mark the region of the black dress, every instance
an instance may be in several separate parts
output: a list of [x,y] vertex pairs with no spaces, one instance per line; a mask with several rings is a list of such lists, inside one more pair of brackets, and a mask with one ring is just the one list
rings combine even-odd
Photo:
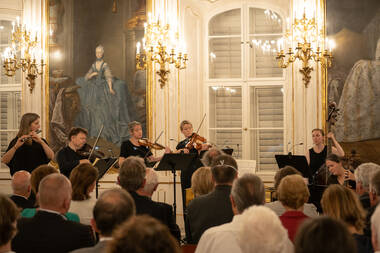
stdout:
[[325,146],[323,150],[319,153],[316,153],[313,148],[309,149],[310,167],[313,176],[318,170],[325,162],[327,154],[327,146]]
[[137,156],[143,158],[144,158],[145,162],[148,167],[152,167],[153,166],[155,162],[153,163],[149,163],[146,158],[153,155],[149,148],[141,145],[142,146],[136,146],[129,140],[127,140],[122,143],[120,151],[120,157],[127,158],[130,156]]
[[[40,165],[45,164],[49,164],[50,160],[47,156],[41,144],[38,143],[33,140],[32,139],[32,143],[33,144],[29,145],[25,143],[16,150],[14,155],[10,162],[6,165],[10,168],[10,174],[12,175],[16,172],[21,170],[25,170],[31,173],[34,169]],[[7,153],[16,143],[19,137],[15,137],[10,143],[6,151]],[[48,144],[46,140],[42,139],[46,144]]]

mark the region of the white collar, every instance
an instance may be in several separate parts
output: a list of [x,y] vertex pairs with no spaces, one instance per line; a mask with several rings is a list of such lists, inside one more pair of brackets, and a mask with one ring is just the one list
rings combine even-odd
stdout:
[[104,241],[108,241],[114,239],[111,237],[100,237],[99,242]]
[[42,211],[52,213],[57,214],[61,216],[66,220],[68,219],[65,217],[65,216],[58,212],[53,210],[45,209],[44,209],[40,207],[38,210],[38,211]]

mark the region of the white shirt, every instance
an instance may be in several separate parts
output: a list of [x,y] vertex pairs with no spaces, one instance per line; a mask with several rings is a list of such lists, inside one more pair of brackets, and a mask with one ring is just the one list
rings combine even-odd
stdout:
[[240,215],[234,215],[232,222],[228,223],[218,226],[210,228],[203,233],[198,244],[195,253],[210,253],[214,252],[223,253],[241,253],[241,250],[237,242],[237,236],[240,229]]
[[80,221],[82,224],[91,225],[91,220],[93,216],[93,208],[96,202],[96,199],[92,198],[89,198],[89,199],[81,201],[76,201],[72,200],[71,203],[69,211],[70,212],[78,214]]
[[[265,206],[269,208],[273,211],[279,216],[281,216],[286,211],[281,202],[277,200],[277,201],[266,203]],[[305,203],[303,213],[307,216],[314,218],[314,217],[318,217],[317,209],[314,204],[309,203]]]

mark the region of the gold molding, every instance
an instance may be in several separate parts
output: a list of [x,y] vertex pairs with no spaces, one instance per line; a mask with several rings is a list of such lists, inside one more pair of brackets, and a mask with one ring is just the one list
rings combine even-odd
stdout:
[[[146,112],[147,118],[146,116],[147,123],[146,121],[147,134],[146,132],[147,138],[151,139],[153,136],[153,109],[155,105],[155,101],[153,98],[153,85],[152,74],[153,72],[152,65],[148,64],[147,66],[146,73],[147,76],[146,81]],[[153,6],[152,1],[154,0],[147,0],[146,3],[146,13],[153,12]]]
[[[45,34],[44,33],[45,40],[44,42],[45,46],[44,50],[45,54],[45,62],[46,64],[44,74],[44,78],[41,77],[41,80],[44,79],[44,85],[45,91],[42,90],[43,93],[44,91],[45,97],[44,99],[46,104],[42,103],[40,104],[45,107],[44,118],[45,118],[44,122],[45,138],[49,141],[50,135],[49,137],[50,127],[49,120],[50,122],[49,108],[50,102],[49,97],[50,93],[49,84],[49,51],[49,45],[48,47],[49,39],[48,27],[49,21],[49,0],[43,0],[40,5],[45,5],[45,22],[43,25],[45,29],[41,29]],[[41,10],[42,8],[44,6],[41,6]]]
[[[322,124],[322,128],[325,132],[327,135],[327,128],[326,121],[328,110],[327,111],[328,101],[328,87],[327,80],[328,75],[327,68],[322,68],[322,80],[321,84],[322,88],[321,87],[322,107],[322,112],[321,116]],[[322,29],[324,39],[326,36],[326,0],[320,0],[320,5],[321,10],[323,10],[323,25]]]

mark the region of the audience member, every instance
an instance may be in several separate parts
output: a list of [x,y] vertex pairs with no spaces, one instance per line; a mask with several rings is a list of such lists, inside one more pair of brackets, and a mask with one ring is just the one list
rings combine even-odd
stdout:
[[229,198],[233,181],[237,178],[238,173],[236,168],[230,165],[225,164],[223,165],[217,165],[211,168],[212,174],[212,178],[215,183],[215,187],[213,191],[208,194],[193,199],[190,203],[187,209],[187,217],[188,225],[186,231],[186,236],[188,243],[197,244],[204,231],[209,228],[231,222],[233,217],[233,213],[231,203]]
[[[44,178],[49,175],[54,173],[58,173],[58,170],[53,167],[49,165],[41,165],[38,167],[32,172],[31,177],[31,183],[32,191],[37,195],[38,193],[39,185],[43,178]],[[37,208],[26,208],[22,211],[21,216],[27,218],[33,217],[38,209],[38,201],[36,201]],[[72,221],[79,222],[80,220],[78,215],[74,213],[69,212],[64,215],[67,219]]]
[[368,210],[366,216],[366,221],[364,230],[364,234],[371,238],[371,217],[377,207],[380,200],[380,171],[377,171],[370,175],[369,194],[369,199],[371,207]]
[[264,206],[252,206],[245,211],[241,216],[241,226],[237,236],[237,240],[242,253],[293,253],[293,246],[288,237],[287,231],[282,225],[277,215],[270,209]]
[[212,179],[212,175],[211,168],[209,167],[199,167],[193,174],[191,180],[191,188],[194,195],[194,197],[196,197],[207,194],[213,190],[214,188],[214,183]]
[[360,201],[362,205],[365,210],[369,210],[370,206],[369,189],[370,179],[372,175],[373,174],[378,171],[380,171],[380,166],[374,163],[364,163],[360,165],[359,165],[354,172],[356,183],[356,193],[359,195]]
[[[283,178],[289,175],[301,175],[301,173],[291,166],[285,166],[285,167],[276,172],[274,179],[274,187],[277,192],[278,187],[280,183]],[[286,211],[284,207],[281,203],[281,202],[277,200],[269,203],[266,203],[265,206],[269,208],[275,212],[278,216],[280,216]],[[306,216],[311,217],[316,217],[318,216],[317,209],[314,204],[309,203],[305,203],[303,212]]]
[[238,165],[235,159],[231,156],[226,154],[222,154],[222,155],[217,156],[212,160],[210,168],[211,167],[213,167],[217,165],[229,165],[233,167],[237,170],[238,170]]
[[372,241],[372,245],[375,252],[376,253],[380,252],[380,209],[378,206],[371,217],[371,222],[372,238],[371,236]]
[[326,157],[326,166],[329,171],[332,174],[327,178],[327,183],[328,185],[333,184],[338,184],[342,185],[346,183],[350,184],[351,188],[356,188],[355,183],[355,177],[353,173],[349,170],[347,170],[343,167],[342,162],[340,157],[339,157],[335,154],[331,154]]
[[202,164],[207,167],[210,167],[212,163],[213,159],[220,155],[222,155],[224,154],[223,151],[220,150],[216,148],[210,148],[209,150],[205,152],[201,160]]
[[145,177],[146,175],[146,168],[143,159],[138,157],[131,156],[126,158],[122,164],[120,170],[118,180],[121,187],[126,190],[130,193],[135,202],[137,214],[147,214],[159,220],[167,225],[173,235],[179,240],[180,238],[180,233],[178,225],[175,222],[175,216],[174,218],[172,207],[166,203],[156,202],[152,200],[148,197],[144,196],[143,189],[145,185],[146,181]]
[[181,253],[179,245],[170,233],[167,227],[155,219],[146,215],[134,217],[123,223],[116,231],[113,235],[114,239],[110,243],[107,252],[110,253],[174,253]]
[[356,245],[355,241],[348,230],[346,226],[341,222],[335,219],[328,217],[324,216],[319,218],[311,219],[306,220],[301,226],[298,231],[295,240],[295,253],[322,253],[320,252],[329,253],[356,253]]
[[67,252],[76,249],[94,245],[94,239],[91,227],[75,222],[69,221],[63,216],[68,210],[70,206],[72,191],[70,181],[64,175],[53,173],[43,179],[40,183],[37,197],[39,201],[40,208],[33,218],[23,218],[19,220],[17,226],[18,232],[12,242],[12,249],[18,253],[29,252],[53,252],[57,253],[62,252]]
[[90,197],[90,193],[94,190],[96,185],[96,181],[98,177],[98,170],[89,163],[80,164],[73,169],[70,174],[70,180],[72,187],[72,200],[69,211],[78,214],[81,223],[89,225],[92,217],[92,210],[95,204],[96,199]]
[[228,252],[240,253],[241,251],[239,246],[236,240],[237,234],[241,225],[240,218],[241,220],[241,213],[252,205],[263,205],[265,201],[265,192],[264,185],[261,179],[255,175],[251,174],[246,174],[235,180],[232,187],[230,197],[232,208],[234,215],[232,222],[210,228],[203,233],[197,246],[196,253],[204,253],[217,252],[219,253]]
[[101,194],[94,207],[93,212],[93,219],[91,220],[91,224],[93,228],[99,235],[99,242],[93,247],[84,248],[73,251],[72,253],[101,253],[106,252],[106,248],[109,243],[112,239],[112,234],[116,229],[119,226],[124,222],[135,215],[135,205],[133,200],[129,193],[122,189],[113,189],[105,191]]
[[10,200],[6,195],[0,194],[0,252],[9,253],[14,252],[11,249],[11,240],[15,235],[17,230],[16,225],[17,219],[19,215],[19,211],[15,203]]
[[283,178],[280,183],[278,187],[278,198],[279,200],[286,210],[286,212],[281,215],[280,219],[283,225],[288,231],[289,239],[293,241],[298,228],[308,217],[303,212],[304,205],[308,200],[310,194],[305,182],[300,175],[290,175]]
[[356,240],[358,253],[373,252],[371,243],[370,238],[363,234],[363,229],[365,225],[365,212],[360,203],[358,196],[351,190],[346,187],[342,186],[338,184],[333,184],[328,187],[323,194],[321,202],[324,214],[331,217],[341,221],[345,223],[348,229]]
[[31,192],[30,173],[24,170],[20,170],[20,171],[15,172],[12,177],[11,186],[12,186],[13,194],[10,198],[20,209],[29,208],[33,208],[34,206],[34,202],[28,199],[30,196]]
[[159,183],[158,182],[158,176],[154,169],[150,168],[146,168],[146,177],[145,175],[146,182],[143,188],[141,189],[140,194],[147,197],[152,198],[153,193],[156,191]]

